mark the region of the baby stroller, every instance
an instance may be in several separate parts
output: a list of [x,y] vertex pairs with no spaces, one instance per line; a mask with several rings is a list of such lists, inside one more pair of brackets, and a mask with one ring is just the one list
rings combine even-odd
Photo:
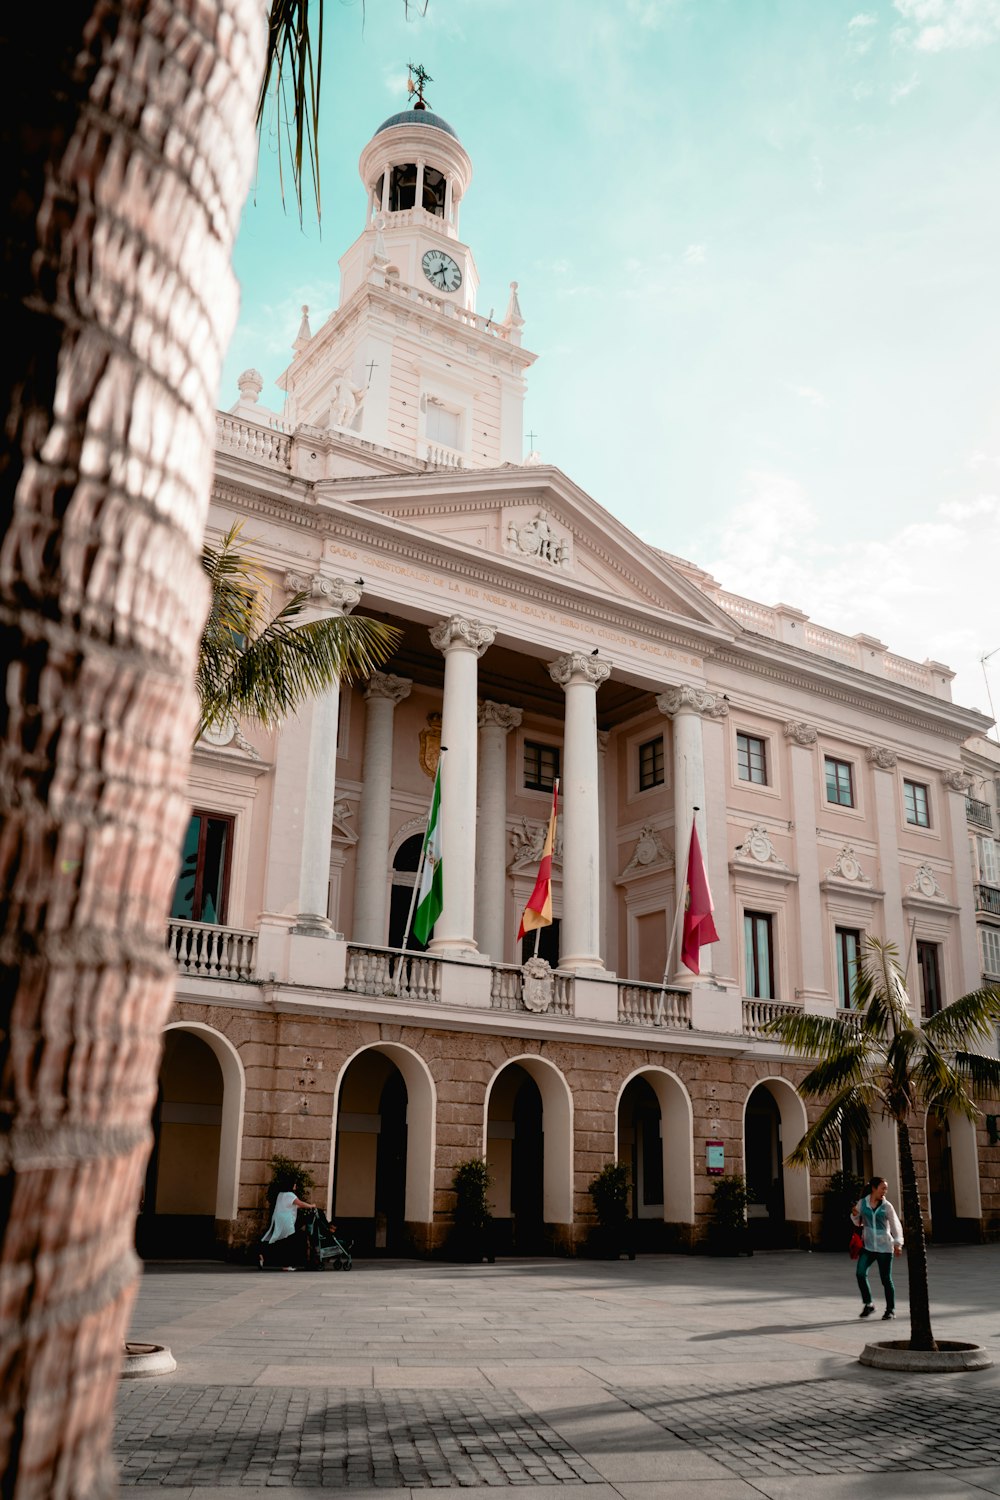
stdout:
[[334,1270],[351,1271],[353,1263],[351,1253],[353,1241],[345,1243],[338,1239],[335,1232],[335,1226],[331,1226],[323,1211],[317,1208],[305,1215],[305,1228],[307,1243],[308,1263],[312,1270],[323,1270],[331,1263]]

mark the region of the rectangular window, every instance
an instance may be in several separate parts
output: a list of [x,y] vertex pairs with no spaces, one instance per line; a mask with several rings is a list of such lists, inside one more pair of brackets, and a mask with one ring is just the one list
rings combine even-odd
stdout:
[[860,930],[837,927],[835,931],[838,1004],[843,1008],[850,1008],[854,1002],[854,994],[860,954],[861,934]]
[[1000,929],[981,927],[980,932],[983,971],[985,975],[1000,976]]
[[426,436],[429,441],[457,450],[461,445],[461,422],[460,413],[444,406],[429,396],[426,407]]
[[853,787],[853,778],[852,767],[850,763],[827,756],[825,762],[826,796],[829,803],[851,807],[855,806]]
[[524,788],[552,792],[555,780],[560,776],[560,748],[556,746],[528,741],[524,743]]
[[764,785],[768,784],[766,756],[766,743],[764,739],[739,732],[737,736],[737,755],[738,777],[742,781]]
[[772,915],[745,911],[744,916],[744,927],[747,993],[750,997],[770,999],[775,997],[772,931]]
[[190,819],[182,851],[181,866],[175,888],[170,918],[218,924],[225,923],[234,821],[232,817],[196,810]]
[[662,735],[639,746],[639,791],[645,790],[664,784],[664,744]]
[[929,814],[928,790],[926,785],[904,779],[903,785],[905,816],[907,824],[923,827],[930,827]]
[[922,1003],[922,1016],[931,1017],[940,1011],[943,1001],[940,975],[939,946],[933,943],[918,941],[916,945],[918,971],[920,976]]
[[977,837],[976,842],[978,858],[979,878],[983,883],[996,886],[1000,884],[1000,862],[997,841],[982,837]]

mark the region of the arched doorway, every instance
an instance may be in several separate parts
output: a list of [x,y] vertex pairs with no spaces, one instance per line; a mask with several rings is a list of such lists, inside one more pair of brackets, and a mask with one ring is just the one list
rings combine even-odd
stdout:
[[651,1252],[688,1244],[694,1217],[692,1134],[692,1115],[689,1097],[679,1080],[664,1069],[647,1069],[627,1079],[619,1097],[617,1113],[618,1160],[629,1167],[632,1190],[633,1243],[637,1251]]
[[355,1254],[399,1254],[429,1248],[433,1216],[432,1168],[434,1152],[434,1088],[425,1064],[407,1048],[392,1043],[361,1050],[345,1066],[338,1086],[330,1202],[339,1234],[354,1240]]
[[977,1145],[975,1123],[953,1111],[944,1116],[928,1111],[926,1119],[926,1146],[931,1232],[934,1242],[979,1241],[982,1232]]
[[[418,833],[404,839],[394,853],[391,879],[388,946],[401,949],[406,932],[423,843],[424,833]],[[406,945],[407,949],[416,952],[426,952],[426,946],[411,930]]]
[[507,1063],[495,1077],[488,1093],[486,1112],[486,1157],[492,1176],[490,1199],[495,1223],[495,1247],[498,1254],[535,1255],[568,1245],[572,1223],[572,1115],[569,1091],[564,1079],[553,1066],[536,1057],[524,1057]]
[[758,1248],[786,1248],[794,1246],[811,1233],[811,1219],[808,1169],[790,1168],[784,1160],[801,1138],[807,1127],[805,1108],[792,1086],[782,1079],[770,1079],[758,1083],[748,1097],[744,1117],[744,1157],[748,1197],[748,1216],[751,1244]]
[[146,1258],[213,1258],[220,1255],[236,1218],[244,1085],[242,1068],[233,1047],[212,1028],[195,1025],[169,1027],[165,1034],[152,1127],[153,1141],[137,1227],[137,1248]]

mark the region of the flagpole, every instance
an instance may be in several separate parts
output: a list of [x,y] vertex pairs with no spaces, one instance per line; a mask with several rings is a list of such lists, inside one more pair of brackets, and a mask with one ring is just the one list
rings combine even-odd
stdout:
[[675,862],[675,884],[678,896],[676,903],[675,917],[669,941],[663,978],[657,1004],[655,1023],[659,1024],[662,1020],[666,989],[671,972],[673,958],[676,946],[677,937],[684,911],[684,901],[683,897],[687,884],[687,871],[690,860],[690,851],[695,823],[695,814],[701,809],[694,805],[692,815],[692,833],[689,837],[688,855],[684,865],[683,887],[679,883],[679,873]]
[[446,747],[440,746],[439,764],[435,771],[435,785],[432,789],[431,801],[425,822],[425,831],[421,849],[421,854],[414,880],[409,909],[401,947],[405,953],[411,930],[417,897],[420,887],[420,881],[426,858],[427,846],[426,830],[433,809],[434,795],[440,770],[440,757],[446,753]]

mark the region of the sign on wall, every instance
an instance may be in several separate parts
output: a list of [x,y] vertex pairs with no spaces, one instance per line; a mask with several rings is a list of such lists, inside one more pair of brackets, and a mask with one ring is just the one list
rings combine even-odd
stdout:
[[706,1141],[706,1169],[708,1174],[715,1175],[723,1174],[725,1166],[724,1153],[724,1142],[717,1140]]

